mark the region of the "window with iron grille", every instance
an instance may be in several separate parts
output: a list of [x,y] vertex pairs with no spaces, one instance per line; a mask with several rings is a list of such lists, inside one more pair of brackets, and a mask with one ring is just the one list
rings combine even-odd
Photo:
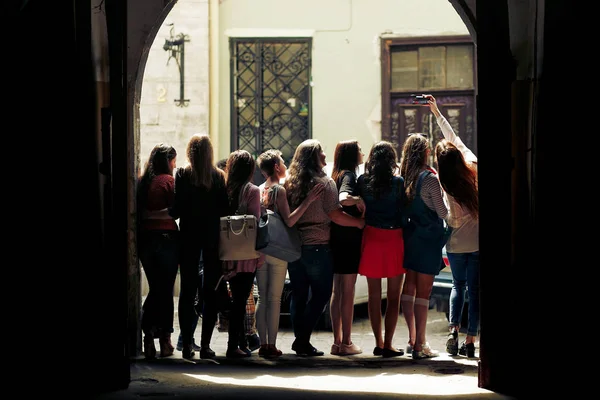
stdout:
[[231,38],[230,42],[231,68],[231,150],[243,149],[248,151],[256,157],[265,150],[276,149],[281,150],[283,159],[288,163],[292,158],[296,147],[303,141],[311,137],[311,38],[280,39],[268,38]]

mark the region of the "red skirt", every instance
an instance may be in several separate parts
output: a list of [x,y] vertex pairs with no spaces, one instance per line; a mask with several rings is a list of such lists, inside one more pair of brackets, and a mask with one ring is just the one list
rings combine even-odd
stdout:
[[403,266],[404,256],[404,251],[403,234],[402,229],[382,229],[373,227],[366,225],[363,231],[362,244],[362,250],[358,274],[371,278],[391,278],[407,272]]

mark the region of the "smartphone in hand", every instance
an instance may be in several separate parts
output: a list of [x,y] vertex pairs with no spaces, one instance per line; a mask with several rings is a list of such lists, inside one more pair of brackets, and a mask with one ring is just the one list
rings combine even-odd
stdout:
[[428,95],[423,94],[419,95],[413,94],[411,96],[413,105],[414,104],[427,105],[429,104],[429,98],[426,96]]

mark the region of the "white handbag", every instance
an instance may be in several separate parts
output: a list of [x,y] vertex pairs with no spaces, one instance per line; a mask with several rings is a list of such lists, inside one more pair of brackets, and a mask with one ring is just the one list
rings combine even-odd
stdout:
[[220,218],[219,245],[219,258],[223,261],[234,261],[255,259],[261,255],[255,250],[258,226],[256,216],[244,213],[247,212],[247,206],[243,201],[248,185],[247,183],[240,192],[239,199],[239,206],[234,215],[225,216]]
[[255,249],[257,232],[257,221],[255,215],[231,215],[220,218],[219,255],[220,260],[225,261],[234,261],[254,259],[261,256]]

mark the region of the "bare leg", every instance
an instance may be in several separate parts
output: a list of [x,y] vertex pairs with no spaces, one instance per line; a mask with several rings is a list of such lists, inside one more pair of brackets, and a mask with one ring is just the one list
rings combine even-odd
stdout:
[[408,344],[414,347],[416,337],[415,314],[415,307],[414,307],[416,291],[416,272],[408,270],[406,274],[406,279],[403,288],[401,297],[402,311],[406,322],[409,335]]
[[351,337],[352,326],[353,322],[354,306],[355,284],[356,284],[357,274],[341,274],[342,287],[341,314],[341,321],[342,343],[348,345],[352,344]]
[[334,345],[340,345],[342,342],[342,318],[343,284],[343,279],[344,275],[338,274],[334,274],[333,288],[332,292],[332,296],[330,302],[330,315],[332,324],[332,328],[334,343]]
[[392,350],[396,350],[393,344],[393,338],[395,331],[399,313],[401,288],[404,280],[404,274],[392,278],[388,278],[387,293],[387,305],[385,317],[385,335],[384,348]]
[[382,322],[381,305],[381,278],[367,278],[369,299],[368,300],[368,313],[373,333],[375,337],[377,347],[382,348],[384,344],[381,327]]

